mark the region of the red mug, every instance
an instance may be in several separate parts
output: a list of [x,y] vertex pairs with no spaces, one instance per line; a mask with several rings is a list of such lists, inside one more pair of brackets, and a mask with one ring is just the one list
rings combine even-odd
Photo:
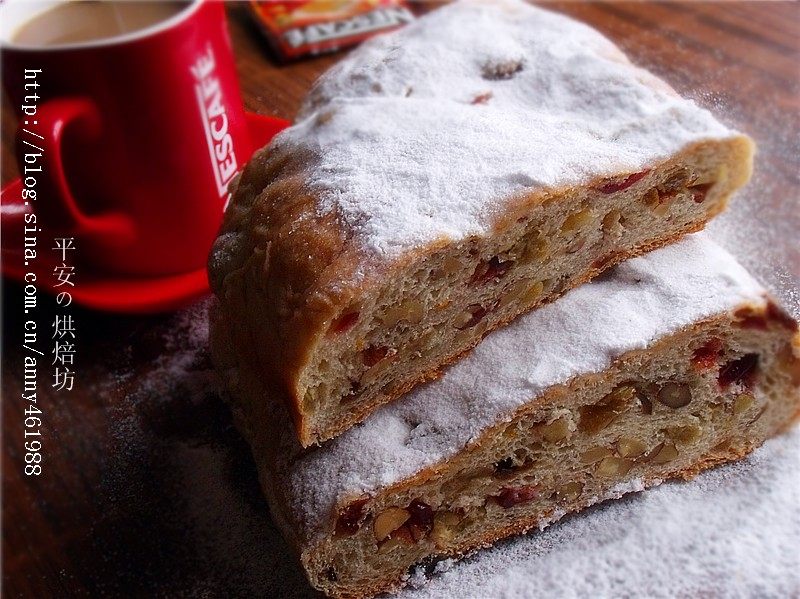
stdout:
[[[223,3],[195,0],[172,16],[147,28],[111,38],[66,45],[26,46],[9,41],[8,33],[54,3],[7,2],[3,7],[3,82],[21,121],[17,136],[21,172],[25,165],[23,154],[32,151],[29,141],[42,150],[35,209],[47,230],[76,237],[82,260],[97,272],[151,276],[188,272],[204,266],[227,200],[227,186],[253,150],[238,85]],[[25,80],[25,69],[34,69],[33,76]]]

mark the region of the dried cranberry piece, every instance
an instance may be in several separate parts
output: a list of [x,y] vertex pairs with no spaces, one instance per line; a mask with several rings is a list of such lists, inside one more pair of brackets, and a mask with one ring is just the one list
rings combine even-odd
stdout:
[[742,383],[749,388],[755,382],[755,378],[759,361],[759,354],[747,354],[726,364],[722,367],[718,376],[718,382],[721,388],[725,388],[734,383]]
[[716,364],[718,358],[723,345],[721,340],[717,338],[712,338],[702,346],[696,349],[693,354],[692,363],[699,369],[704,370],[713,368]]
[[787,329],[794,332],[798,332],[798,322],[794,320],[791,316],[770,300],[767,304],[767,317],[778,322]]
[[533,486],[524,486],[516,488],[506,487],[501,489],[500,493],[496,497],[498,503],[502,508],[508,509],[518,504],[530,501],[538,497],[539,493],[537,488]]
[[358,320],[360,313],[357,311],[352,311],[344,314],[337,318],[332,324],[329,330],[330,333],[340,334],[348,330],[354,326]]
[[336,522],[335,534],[341,536],[350,536],[356,533],[359,529],[362,521],[365,515],[365,508],[368,498],[363,498],[350,503],[340,514]]
[[640,172],[634,173],[621,180],[607,182],[597,187],[598,191],[605,194],[610,194],[629,188],[644,177],[650,172],[650,168]]
[[426,536],[432,530],[434,517],[434,511],[430,505],[418,499],[414,499],[407,508],[410,514],[410,517],[406,524],[408,527],[415,541],[418,541]]
[[747,314],[740,317],[736,322],[736,326],[740,328],[747,329],[766,330],[768,326],[766,317],[764,315],[756,314]]
[[416,540],[410,528],[407,523],[406,523],[391,533],[384,541],[385,542],[391,539],[399,539],[403,541],[408,544],[412,544],[416,542]]

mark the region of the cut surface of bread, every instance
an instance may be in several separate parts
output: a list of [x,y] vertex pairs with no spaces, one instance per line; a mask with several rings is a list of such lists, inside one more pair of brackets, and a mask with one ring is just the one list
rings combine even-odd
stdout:
[[368,41],[321,78],[310,93],[295,124],[254,157],[239,180],[209,262],[210,280],[233,336],[257,349],[261,374],[290,407],[299,439],[304,447],[334,437],[421,382],[438,376],[443,366],[458,359],[490,331],[594,277],[615,264],[702,228],[750,176],[753,147],[749,138],[720,124],[709,112],[676,95],[665,83],[635,66],[608,40],[583,24],[519,1],[450,4],[398,32]]
[[265,396],[263,381],[251,366],[257,355],[234,350],[228,327],[212,318],[215,362],[223,376],[235,419],[252,448],[272,514],[298,553],[312,585],[335,597],[365,597],[402,586],[410,566],[435,557],[458,556],[509,535],[540,527],[592,504],[674,478],[689,478],[707,467],[741,457],[792,423],[800,410],[800,340],[796,324],[727,253],[699,234],[622,264],[604,276],[488,335],[477,348],[438,379],[377,410],[368,420],[320,448],[302,449],[288,426],[289,415],[280,402],[243,400]]

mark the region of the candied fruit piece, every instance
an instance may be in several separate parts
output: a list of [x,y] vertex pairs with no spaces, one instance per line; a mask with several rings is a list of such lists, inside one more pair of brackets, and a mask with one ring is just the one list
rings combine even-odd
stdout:
[[605,194],[609,194],[624,190],[630,187],[647,175],[650,171],[650,168],[645,170],[631,174],[621,180],[614,180],[606,182],[597,187],[598,191]]
[[588,208],[585,208],[566,217],[561,226],[561,232],[566,233],[574,231],[587,225],[592,221],[593,215],[592,210]]

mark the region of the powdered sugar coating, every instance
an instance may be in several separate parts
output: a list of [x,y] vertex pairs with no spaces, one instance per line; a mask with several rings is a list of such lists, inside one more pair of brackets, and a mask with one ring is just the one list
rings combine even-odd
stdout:
[[603,371],[622,353],[647,347],[660,338],[707,317],[723,313],[747,300],[763,306],[765,290],[726,252],[702,234],[694,234],[673,245],[618,265],[606,276],[568,292],[563,298],[521,317],[508,326],[489,334],[469,355],[448,369],[441,379],[417,388],[400,400],[378,409],[370,418],[319,449],[301,456],[282,469],[294,501],[293,509],[309,537],[323,534],[338,500],[382,489],[456,454],[490,426],[509,419],[515,410],[553,385],[566,382],[578,375]]
[[636,172],[663,160],[693,142],[737,136],[692,101],[680,98],[665,83],[631,64],[610,41],[586,25],[517,0],[462,2],[447,6],[394,33],[375,38],[362,45],[321,78],[308,97],[295,125],[279,135],[274,142],[316,156],[307,176],[309,187],[320,197],[319,212],[335,212],[368,252],[387,258],[441,238],[458,239],[487,232],[493,217],[516,195],[547,188],[586,183],[598,177]]

